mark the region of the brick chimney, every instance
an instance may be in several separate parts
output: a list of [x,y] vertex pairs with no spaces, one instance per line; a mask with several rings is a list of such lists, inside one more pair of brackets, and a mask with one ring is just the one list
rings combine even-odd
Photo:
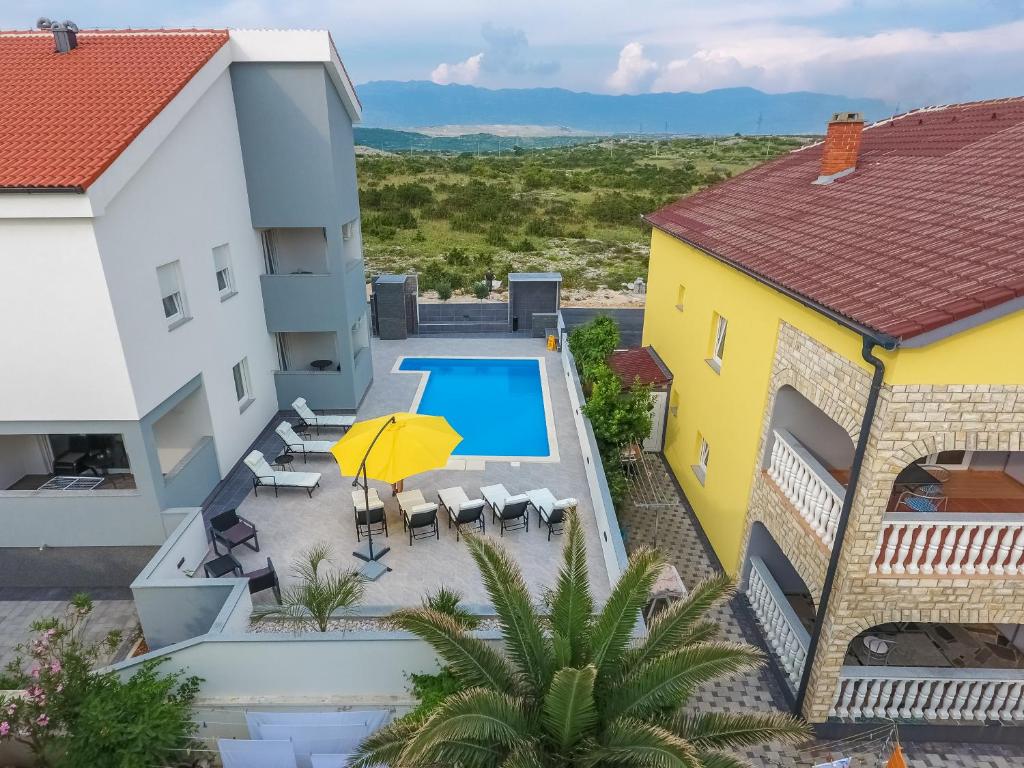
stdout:
[[861,112],[840,112],[834,113],[828,124],[827,133],[824,142],[819,176],[815,183],[820,184],[827,184],[854,171],[858,158],[864,121]]

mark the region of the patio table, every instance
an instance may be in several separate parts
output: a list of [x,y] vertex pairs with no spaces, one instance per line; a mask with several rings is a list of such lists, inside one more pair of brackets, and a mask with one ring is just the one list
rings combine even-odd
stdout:
[[219,578],[228,574],[232,574],[241,577],[243,573],[242,567],[238,560],[229,553],[218,557],[205,563],[204,568],[204,572],[208,578]]

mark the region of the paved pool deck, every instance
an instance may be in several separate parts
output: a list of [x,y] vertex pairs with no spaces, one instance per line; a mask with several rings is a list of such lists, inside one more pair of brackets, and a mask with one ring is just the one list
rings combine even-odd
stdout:
[[[397,358],[431,356],[535,357],[543,359],[559,460],[546,462],[488,460],[480,468],[435,470],[406,480],[405,489],[420,489],[428,501],[437,501],[437,489],[461,485],[472,499],[478,497],[480,487],[501,482],[513,494],[547,486],[558,497],[576,497],[585,526],[592,587],[596,599],[603,602],[611,591],[581,452],[559,354],[547,351],[543,340],[507,338],[422,338],[373,342],[374,381],[356,416],[363,420],[411,408],[421,376],[393,372]],[[257,553],[240,546],[233,551],[247,571],[263,566],[270,556],[286,587],[296,581],[289,568],[312,544],[323,541],[331,545],[337,567],[352,568],[362,565],[350,552],[357,546],[352,503],[352,477],[342,477],[332,456],[295,458],[294,469],[322,472],[321,486],[310,499],[302,490],[285,489],[275,498],[272,490],[261,489],[257,498],[251,490],[237,510],[258,527],[261,551]],[[444,513],[439,513],[440,538],[416,540],[410,547],[398,507],[386,483],[371,482],[385,503],[389,537],[374,537],[375,545],[385,544],[392,549],[381,561],[393,570],[367,586],[364,606],[417,606],[425,595],[445,586],[458,590],[466,603],[484,606],[488,600],[464,541],[457,542],[454,527],[449,531]],[[502,538],[488,511],[486,536],[501,543],[521,566],[531,592],[538,597],[556,578],[563,538],[554,535],[548,542],[546,529],[538,527],[536,514],[531,512],[530,530],[508,531]],[[494,429],[515,428],[515,414],[494,413]],[[270,592],[255,596],[254,602],[270,600]],[[324,432],[322,439],[340,437],[341,432]]]

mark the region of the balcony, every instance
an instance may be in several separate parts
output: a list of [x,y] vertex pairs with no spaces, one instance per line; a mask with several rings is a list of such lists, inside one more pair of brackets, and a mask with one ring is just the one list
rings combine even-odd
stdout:
[[[908,466],[896,479],[879,536],[876,557],[869,570],[884,575],[991,576],[1016,577],[1024,574],[1024,486],[1018,478],[1023,477],[1024,454],[1017,452],[969,452],[959,451],[925,458]],[[958,463],[935,463],[943,459]]]
[[774,439],[766,472],[779,490],[828,548],[832,547],[845,495],[845,488],[815,456],[788,430],[780,428],[772,431]]
[[331,331],[343,327],[345,322],[344,301],[339,292],[338,282],[334,277],[324,274],[262,274],[260,279],[268,332]]
[[759,557],[751,557],[747,580],[746,595],[760,627],[765,641],[778,659],[791,689],[795,692],[799,684],[805,663],[810,640],[810,636],[787,597],[777,583],[764,561]]
[[898,718],[908,720],[967,722],[1001,721],[1005,723],[1024,721],[1024,637],[1021,625],[901,623],[881,625],[855,637],[850,644],[829,715],[837,718],[857,720]]

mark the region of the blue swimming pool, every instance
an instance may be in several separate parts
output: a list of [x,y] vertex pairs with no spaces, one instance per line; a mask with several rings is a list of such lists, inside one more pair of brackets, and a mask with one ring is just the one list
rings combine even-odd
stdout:
[[465,456],[499,456],[546,457],[550,454],[540,361],[536,359],[489,359],[420,357],[403,359],[399,367],[401,371],[423,371],[429,375],[416,410],[420,413],[443,416],[463,438],[453,454]]

